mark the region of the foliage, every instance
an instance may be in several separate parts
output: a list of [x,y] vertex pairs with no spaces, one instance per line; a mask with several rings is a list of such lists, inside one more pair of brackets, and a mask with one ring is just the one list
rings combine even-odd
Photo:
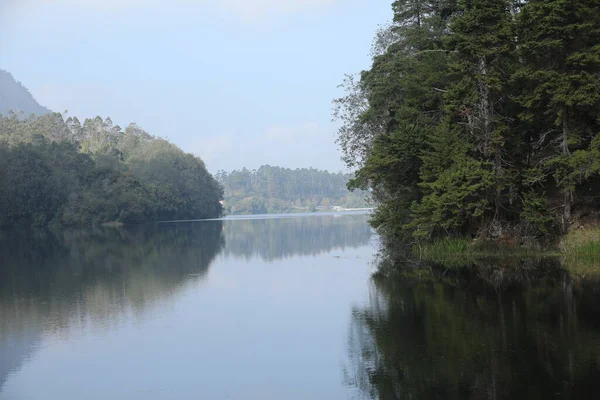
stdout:
[[537,166],[547,177],[541,184],[555,186],[563,195],[562,217],[563,225],[567,226],[572,217],[574,193],[577,187],[598,179],[598,153],[589,147],[598,141],[598,114],[600,110],[600,5],[597,1],[581,0],[572,2],[531,0],[523,7],[517,18],[521,63],[514,73],[514,79],[522,90],[516,92],[518,100],[525,110],[518,117],[534,126],[535,130],[531,133],[535,151],[532,155]]
[[490,164],[467,158],[463,160],[456,160],[454,165],[448,169],[441,172],[435,181],[430,183],[425,182],[421,185],[427,189],[427,195],[413,205],[413,217],[409,226],[414,229],[414,235],[418,237],[424,237],[433,233],[465,233],[466,225],[474,221],[481,220],[490,207],[490,203],[485,194],[494,186],[494,182]]
[[205,218],[221,216],[222,188],[207,171],[202,161],[162,139],[155,138],[133,124],[123,131],[108,119],[95,118],[80,124],[76,118],[69,118],[65,121],[61,114],[51,114],[36,118],[20,119],[15,113],[0,119],[0,226],[23,224],[37,226],[50,224],[83,225],[115,221],[133,223],[155,220]]
[[546,235],[551,235],[555,230],[555,218],[549,210],[547,199],[544,195],[529,191],[529,192],[524,193],[523,206],[523,210],[521,214],[522,219],[530,233],[537,236]]
[[360,208],[367,207],[367,199],[368,193],[363,191],[349,192],[347,186],[352,175],[340,173],[332,173],[315,169],[290,169],[265,165],[256,170],[241,169],[230,172],[220,171],[216,174],[217,180],[223,185],[225,192],[225,209],[228,214],[253,214],[280,213],[298,211],[305,211],[328,210],[335,206],[351,208]]
[[344,85],[348,95],[334,101],[334,114],[342,123],[337,137],[347,164],[357,174],[350,186],[371,189],[377,208],[371,224],[389,241],[428,240],[445,235],[476,235],[495,238],[517,231],[534,236],[550,236],[567,227],[580,214],[600,207],[592,193],[600,184],[600,3],[594,0],[532,0],[528,1],[500,0],[400,0],[393,3],[394,22],[378,30],[372,49],[373,62],[370,69],[361,73],[358,79],[348,78]]

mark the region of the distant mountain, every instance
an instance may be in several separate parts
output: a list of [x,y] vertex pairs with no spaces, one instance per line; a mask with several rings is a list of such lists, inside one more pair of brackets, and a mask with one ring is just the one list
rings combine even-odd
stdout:
[[4,70],[0,69],[0,114],[7,115],[9,111],[13,111],[17,114],[23,112],[27,117],[31,114],[40,115],[51,113],[51,111],[45,107],[41,106],[34,98],[27,88],[23,86],[20,82],[16,81],[12,74]]

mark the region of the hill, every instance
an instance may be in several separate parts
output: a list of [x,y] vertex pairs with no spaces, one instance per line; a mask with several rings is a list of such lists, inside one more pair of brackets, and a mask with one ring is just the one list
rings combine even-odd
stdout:
[[26,117],[34,114],[38,116],[50,113],[52,112],[45,107],[41,106],[35,99],[26,87],[15,79],[12,74],[4,70],[0,69],[0,114],[7,115],[11,110],[17,114],[23,113]]
[[222,188],[208,172],[202,160],[183,151],[169,141],[150,135],[133,123],[123,130],[109,119],[95,118],[86,120],[81,124],[77,118],[63,119],[62,114],[55,113],[37,117],[19,118],[14,114],[0,118],[0,226],[90,225],[110,222],[131,223],[165,220],[215,218],[221,215]]

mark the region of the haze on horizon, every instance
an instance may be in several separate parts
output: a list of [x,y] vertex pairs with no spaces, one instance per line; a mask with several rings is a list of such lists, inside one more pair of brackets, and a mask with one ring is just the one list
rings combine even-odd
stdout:
[[133,0],[0,0],[0,67],[9,71],[28,88],[39,102],[50,109],[83,119],[97,116],[108,117],[123,127],[133,121],[152,134],[167,138],[185,150],[202,157],[210,171],[256,168],[264,164],[293,168],[311,167],[333,171],[344,170],[335,140],[336,123],[331,122],[331,100],[342,93],[337,87],[345,74],[368,68],[370,60],[367,50],[378,25],[389,17],[390,1],[338,0],[219,0],[174,0],[169,2]]

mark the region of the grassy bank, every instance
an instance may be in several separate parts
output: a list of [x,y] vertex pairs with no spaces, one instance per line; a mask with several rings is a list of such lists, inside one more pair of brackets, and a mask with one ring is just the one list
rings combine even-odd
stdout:
[[600,227],[591,227],[583,229],[577,229],[570,232],[561,239],[558,245],[543,250],[525,246],[510,246],[501,243],[473,241],[472,239],[453,237],[442,238],[423,245],[416,246],[413,250],[416,256],[422,259],[430,261],[452,263],[469,263],[481,258],[534,257],[563,257],[570,262],[580,262],[600,264]]
[[593,228],[582,228],[573,230],[563,237],[559,246],[562,253],[568,256],[585,257],[593,256],[600,257],[600,227],[595,227]]
[[491,242],[473,242],[471,239],[450,237],[437,240],[414,249],[414,254],[421,259],[451,265],[462,266],[473,263],[477,260],[486,259],[529,258],[558,257],[562,255],[558,249],[551,249],[542,251],[537,249],[526,247],[513,247]]
[[572,231],[562,239],[559,246],[562,254],[564,255],[564,264],[571,273],[580,277],[596,279],[600,279],[600,226],[593,228],[577,229]]

